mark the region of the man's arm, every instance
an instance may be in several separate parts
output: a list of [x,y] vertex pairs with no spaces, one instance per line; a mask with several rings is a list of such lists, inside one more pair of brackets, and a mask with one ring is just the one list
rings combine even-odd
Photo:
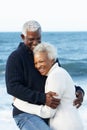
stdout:
[[74,105],[78,106],[76,107],[79,108],[82,104],[85,93],[83,89],[79,86],[76,86],[75,84],[76,93],[76,97],[77,97],[74,101]]

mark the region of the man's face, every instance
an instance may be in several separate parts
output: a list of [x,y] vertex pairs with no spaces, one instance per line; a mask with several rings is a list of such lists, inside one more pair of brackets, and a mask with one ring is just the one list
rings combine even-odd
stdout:
[[39,43],[41,43],[41,35],[40,31],[31,32],[27,31],[25,36],[22,34],[21,36],[24,42],[24,44],[32,50],[33,50],[35,46]]

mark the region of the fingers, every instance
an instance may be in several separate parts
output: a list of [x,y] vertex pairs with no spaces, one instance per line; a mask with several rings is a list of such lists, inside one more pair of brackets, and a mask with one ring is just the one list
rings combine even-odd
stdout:
[[79,102],[83,102],[84,95],[83,95],[82,91],[78,90],[76,93],[76,97],[81,101]]
[[60,103],[60,99],[58,99],[58,95],[54,92],[48,92],[46,95],[46,105],[54,109],[57,108],[57,107]]
[[79,100],[78,98],[74,100],[73,105],[77,107],[75,108],[79,108],[82,104],[82,100]]
[[50,107],[54,109],[56,109],[60,103],[60,99],[58,99],[53,97],[50,103]]
[[79,103],[75,105],[76,107],[77,108],[78,108],[83,104],[79,102]]
[[82,91],[78,90],[76,93],[76,97],[77,97],[74,101],[73,105],[77,106],[75,107],[78,108],[82,105],[84,95],[83,97],[83,95]]

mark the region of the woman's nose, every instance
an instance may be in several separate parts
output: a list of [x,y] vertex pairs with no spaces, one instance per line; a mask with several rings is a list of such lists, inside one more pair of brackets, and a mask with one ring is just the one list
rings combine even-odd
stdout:
[[40,68],[40,64],[38,63],[34,66],[38,69]]

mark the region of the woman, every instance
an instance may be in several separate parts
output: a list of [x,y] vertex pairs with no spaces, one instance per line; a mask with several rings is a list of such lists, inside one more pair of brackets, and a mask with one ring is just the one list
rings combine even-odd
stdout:
[[52,130],[83,130],[83,126],[77,109],[74,105],[73,107],[73,101],[76,97],[75,96],[75,90],[74,83],[71,77],[67,71],[61,67],[60,68],[56,62],[57,54],[57,50],[50,44],[44,43],[40,43],[42,44],[37,45],[34,50],[34,60],[35,66],[39,72],[43,75],[47,76],[47,79],[45,85],[45,93],[49,92],[50,91],[56,92],[58,94],[58,98],[62,99],[61,100],[60,104],[57,109],[53,109],[45,105],[34,105],[27,102],[25,102],[16,98],[15,102],[14,100],[14,105],[21,110],[32,114],[35,114],[41,117],[46,118],[50,118],[50,122],[49,123]]

